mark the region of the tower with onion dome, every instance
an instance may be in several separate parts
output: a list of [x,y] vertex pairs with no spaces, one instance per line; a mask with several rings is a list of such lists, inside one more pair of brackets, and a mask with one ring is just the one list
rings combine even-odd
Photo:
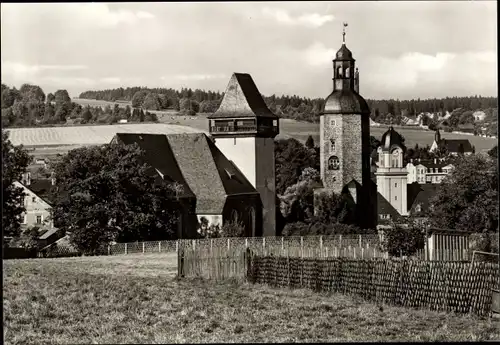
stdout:
[[348,192],[355,203],[357,212],[360,216],[360,226],[374,228],[376,216],[376,187],[371,178],[370,155],[371,151],[370,138],[370,110],[366,101],[359,93],[359,74],[355,66],[355,59],[345,43],[345,30],[343,36],[343,42],[333,61],[333,92],[326,98],[323,111],[320,115],[320,171],[323,187],[315,191],[316,194],[324,192],[332,192],[339,194]]

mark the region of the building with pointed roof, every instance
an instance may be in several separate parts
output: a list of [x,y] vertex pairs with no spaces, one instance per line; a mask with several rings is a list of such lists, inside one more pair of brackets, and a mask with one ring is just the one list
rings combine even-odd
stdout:
[[325,100],[324,108],[320,115],[320,172],[323,188],[315,189],[315,195],[326,192],[333,192],[339,194],[348,192],[356,204],[356,209],[359,214],[360,226],[364,228],[374,228],[376,220],[376,187],[371,178],[371,170],[370,157],[371,153],[370,140],[370,110],[366,101],[359,93],[359,74],[355,66],[355,61],[351,52],[345,44],[345,32],[344,41],[333,61],[333,90]]
[[471,155],[474,150],[469,140],[465,139],[446,139],[442,138],[438,128],[435,132],[435,137],[434,141],[431,146],[430,152],[434,152],[439,150],[440,148],[444,148],[449,155],[456,156],[460,154],[467,155]]
[[137,144],[143,150],[145,162],[154,169],[162,180],[170,182],[176,182],[182,186],[178,195],[182,209],[179,226],[178,238],[191,238],[197,235],[195,231],[203,216],[210,224],[221,226],[226,220],[237,220],[245,226],[247,236],[259,236],[262,232],[262,205],[259,194],[238,167],[226,157],[206,134],[202,133],[171,134],[165,135],[158,134],[118,133],[112,141],[127,144]]
[[214,140],[217,147],[243,174],[258,192],[262,203],[263,225],[263,235],[270,236],[276,236],[276,202],[275,177],[274,139],[279,133],[279,118],[269,110],[250,75],[242,73],[233,73],[225,91],[221,104],[217,111],[209,117],[209,131]]

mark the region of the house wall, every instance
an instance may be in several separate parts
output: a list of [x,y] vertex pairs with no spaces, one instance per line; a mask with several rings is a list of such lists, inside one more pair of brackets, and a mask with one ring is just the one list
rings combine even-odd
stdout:
[[263,215],[263,227],[265,236],[276,236],[276,215],[275,211],[276,207],[275,174],[274,138],[246,137],[234,137],[232,138],[217,138],[215,142],[220,151],[230,160],[235,164],[259,193],[261,200],[263,209],[259,210]]
[[[40,227],[44,227],[53,228],[53,222],[51,219],[51,211],[52,207],[46,202],[39,197],[25,186],[17,181],[13,183],[18,187],[22,188],[25,195],[24,200],[24,204],[26,212],[22,214],[21,223],[21,227],[26,228],[37,226]],[[41,224],[37,223],[37,216],[41,216]]]

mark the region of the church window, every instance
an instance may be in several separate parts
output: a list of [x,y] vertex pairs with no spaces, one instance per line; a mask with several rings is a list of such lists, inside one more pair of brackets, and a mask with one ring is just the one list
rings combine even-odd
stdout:
[[397,183],[395,183],[395,187],[397,187]]
[[349,78],[350,76],[350,68],[348,68],[350,67],[346,68],[345,73],[346,78]]
[[395,195],[394,200],[397,201],[397,196],[396,197]]
[[340,67],[337,67],[337,77],[341,78],[342,76],[342,66],[338,66]]
[[330,122],[330,126],[335,127],[336,125],[336,120],[335,119],[331,119]]
[[330,139],[330,152],[333,153],[336,151],[336,144],[334,139]]
[[331,156],[328,160],[328,170],[339,170],[340,166],[340,162],[338,157],[336,156]]
[[273,120],[273,126],[277,126],[278,124],[278,120]]
[[238,214],[237,210],[234,210],[233,208],[231,215],[231,220],[235,222],[239,221],[238,220]]
[[417,212],[421,212],[421,205],[419,204],[415,207],[415,211]]

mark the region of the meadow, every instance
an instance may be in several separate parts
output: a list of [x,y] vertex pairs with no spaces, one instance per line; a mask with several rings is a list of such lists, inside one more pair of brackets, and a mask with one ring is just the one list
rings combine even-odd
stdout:
[[[281,139],[294,138],[302,142],[306,141],[311,134],[316,144],[319,142],[319,124],[305,122],[301,122],[289,119],[280,119],[280,133],[276,139]],[[154,111],[157,115],[160,123],[174,124],[191,127],[208,132],[208,121],[205,114],[199,114],[195,116],[177,116],[173,111]],[[420,146],[432,145],[434,138],[434,132],[417,128],[399,127],[395,129],[405,137],[406,147],[414,147],[416,143]],[[447,139],[468,139],[475,147],[477,152],[481,152],[487,151],[497,144],[498,140],[493,138],[487,138],[463,134],[451,133],[441,133],[442,138]],[[82,105],[103,106],[109,105],[113,106],[115,103],[97,100],[73,99],[73,101]],[[371,134],[380,140],[384,132],[388,129],[386,125],[377,127],[372,126],[370,129]],[[125,107],[128,103],[123,103],[119,102],[120,107]]]
[[125,256],[19,260],[4,260],[4,338],[6,344],[50,343],[57,344],[78,343],[149,343],[270,342],[399,341],[483,341],[500,339],[500,324],[491,319],[371,304],[355,297],[336,294],[315,293],[308,290],[277,289],[260,285],[253,285],[233,281],[217,282],[195,279],[176,279],[176,254],[139,254]]

